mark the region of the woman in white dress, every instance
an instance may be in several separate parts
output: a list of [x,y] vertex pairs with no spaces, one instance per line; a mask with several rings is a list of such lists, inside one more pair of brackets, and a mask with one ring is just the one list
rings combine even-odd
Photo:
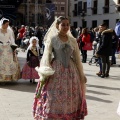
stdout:
[[0,82],[16,81],[20,78],[20,69],[19,65],[15,52],[11,47],[11,45],[15,45],[14,41],[13,32],[11,28],[9,26],[9,19],[3,18],[0,22],[1,26],[0,24]]

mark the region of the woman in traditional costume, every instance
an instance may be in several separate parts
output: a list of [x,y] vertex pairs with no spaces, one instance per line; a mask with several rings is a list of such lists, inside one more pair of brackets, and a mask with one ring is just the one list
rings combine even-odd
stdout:
[[15,52],[15,48],[17,48],[17,46],[14,41],[13,32],[9,25],[9,19],[3,18],[0,22],[0,82],[16,81],[19,79],[20,79],[20,68],[17,57]]
[[40,48],[38,42],[39,44],[39,41],[37,37],[34,36],[30,38],[30,45],[28,47],[27,51],[27,55],[26,62],[22,70],[22,78],[25,79],[30,79],[30,82],[35,83],[35,79],[39,79],[39,77],[38,73],[35,69],[35,67],[39,66],[40,51]]
[[40,76],[40,81],[37,86],[35,96],[33,107],[33,112],[34,120],[84,120],[84,118],[87,114],[87,109],[85,93],[85,87],[86,79],[85,75],[83,71],[83,67],[81,62],[79,49],[77,43],[76,39],[71,35],[69,28],[70,28],[70,24],[68,19],[63,17],[59,17],[59,18],[55,20],[55,21],[49,29],[44,39],[45,43],[45,48],[43,56],[40,63],[40,67],[35,68]]

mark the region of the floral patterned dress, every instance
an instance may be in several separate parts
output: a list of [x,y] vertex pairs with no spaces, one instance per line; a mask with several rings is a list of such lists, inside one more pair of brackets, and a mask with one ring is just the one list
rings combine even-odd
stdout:
[[[46,42],[45,44],[45,48],[43,56],[41,61],[40,66],[48,66],[52,67],[55,71],[54,75],[48,77],[46,83],[42,89],[40,98],[35,97],[33,107],[33,115],[35,120],[82,120],[85,118],[83,117],[87,115],[87,108],[86,101],[87,100],[83,99],[83,94],[81,85],[86,82],[86,78],[83,72],[82,63],[81,65],[79,51],[77,43],[74,39],[69,37],[69,40],[66,42],[62,42],[58,36],[54,36],[51,40]],[[37,94],[39,86],[40,86],[40,82],[38,82],[35,95]],[[54,55],[54,57],[51,62],[52,51]]]
[[19,79],[20,79],[20,68],[17,57],[16,55],[13,55],[13,52],[11,46],[12,45],[16,44],[14,43],[14,39],[11,31],[8,29],[6,33],[2,33],[1,31],[1,27],[0,29],[0,82],[16,81]]

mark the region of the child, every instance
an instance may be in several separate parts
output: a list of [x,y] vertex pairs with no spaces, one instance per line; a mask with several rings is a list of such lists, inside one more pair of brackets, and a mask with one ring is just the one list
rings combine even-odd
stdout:
[[39,79],[39,77],[37,71],[36,72],[35,67],[39,66],[39,63],[40,51],[39,47],[38,42],[39,41],[37,37],[31,37],[30,40],[30,45],[28,46],[27,53],[27,60],[26,58],[27,62],[24,66],[22,72],[22,78],[25,79],[30,79],[30,82],[35,83],[35,79]]

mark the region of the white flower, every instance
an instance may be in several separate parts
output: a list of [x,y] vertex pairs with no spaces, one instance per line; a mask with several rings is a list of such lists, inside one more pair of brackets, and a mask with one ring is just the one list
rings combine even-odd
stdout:
[[49,76],[54,74],[55,71],[51,68],[49,67],[36,67],[35,69],[38,73],[40,77],[40,81],[46,80],[44,79]]
[[41,83],[39,88],[38,89],[38,93],[36,94],[36,98],[39,98],[41,94],[42,87],[45,85],[46,79],[48,76],[53,75],[55,71],[51,68],[49,67],[36,67],[35,69],[38,73],[40,77],[40,83]]

